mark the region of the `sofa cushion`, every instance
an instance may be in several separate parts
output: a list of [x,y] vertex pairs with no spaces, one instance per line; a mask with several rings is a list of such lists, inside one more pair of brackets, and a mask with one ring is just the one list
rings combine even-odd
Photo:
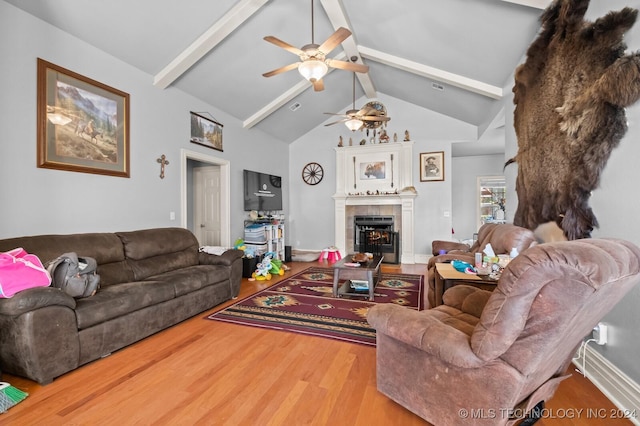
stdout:
[[155,304],[175,298],[174,286],[167,282],[147,281],[117,284],[101,289],[92,297],[77,300],[76,312],[78,329],[81,330],[92,326]]
[[97,272],[101,277],[101,286],[105,287],[115,283],[130,282],[133,278],[133,273],[126,263],[122,242],[114,233],[84,233],[80,234],[58,235],[44,235],[23,237],[0,240],[0,251],[5,251],[22,246],[26,251],[37,255],[44,264],[67,252],[75,252],[80,256],[87,256],[96,259],[98,266]]
[[174,288],[176,298],[204,287],[224,281],[229,281],[231,272],[230,267],[211,265],[197,265],[180,269],[149,277],[150,280],[159,281],[172,285]]
[[140,281],[152,276],[198,264],[198,241],[190,231],[182,228],[160,228],[116,233],[122,242],[127,262],[133,272],[134,279]]

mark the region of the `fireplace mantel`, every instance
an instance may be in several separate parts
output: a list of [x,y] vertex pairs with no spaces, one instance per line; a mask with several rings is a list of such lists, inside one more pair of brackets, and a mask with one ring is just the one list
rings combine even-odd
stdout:
[[350,253],[352,249],[346,247],[346,206],[400,205],[402,213],[400,234],[401,256],[401,263],[414,263],[414,199],[418,195],[413,185],[413,141],[398,143],[390,143],[343,147],[336,147],[336,192],[333,197],[335,205],[335,245],[342,253]]

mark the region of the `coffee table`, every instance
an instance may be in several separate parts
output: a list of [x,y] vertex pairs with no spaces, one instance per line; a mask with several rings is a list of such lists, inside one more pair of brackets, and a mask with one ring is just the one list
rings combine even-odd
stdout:
[[[338,297],[343,294],[362,296],[368,296],[370,301],[374,301],[374,290],[381,277],[381,270],[380,266],[384,256],[374,256],[370,261],[359,266],[348,266],[347,264],[352,263],[352,255],[348,255],[333,265],[334,274],[333,289],[333,297]],[[361,292],[361,293],[348,291],[349,282],[345,282],[346,290],[339,291],[338,285],[340,279],[368,281],[368,293]],[[376,277],[374,282],[374,276]]]
[[496,287],[498,280],[492,279],[488,276],[482,276],[464,273],[458,271],[449,263],[435,263],[435,306],[441,306],[443,293],[448,289],[456,285],[464,284],[473,286],[484,290],[493,291]]

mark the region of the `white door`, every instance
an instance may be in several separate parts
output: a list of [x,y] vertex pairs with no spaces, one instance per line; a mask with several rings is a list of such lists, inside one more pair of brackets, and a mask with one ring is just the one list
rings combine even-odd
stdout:
[[193,190],[194,196],[194,225],[195,233],[200,245],[221,246],[221,179],[220,168],[216,166],[194,168]]

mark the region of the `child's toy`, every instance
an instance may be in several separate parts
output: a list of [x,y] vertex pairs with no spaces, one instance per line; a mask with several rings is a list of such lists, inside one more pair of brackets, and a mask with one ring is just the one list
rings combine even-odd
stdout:
[[326,260],[330,263],[334,263],[342,259],[342,257],[340,251],[334,246],[323,249],[317,261],[321,261]]
[[234,244],[234,249],[237,249],[245,251],[246,249],[246,247],[243,239],[237,239]]
[[270,280],[272,276],[270,271],[272,267],[272,262],[271,255],[266,254],[261,262],[257,264],[256,271],[252,275],[253,278],[257,280]]

